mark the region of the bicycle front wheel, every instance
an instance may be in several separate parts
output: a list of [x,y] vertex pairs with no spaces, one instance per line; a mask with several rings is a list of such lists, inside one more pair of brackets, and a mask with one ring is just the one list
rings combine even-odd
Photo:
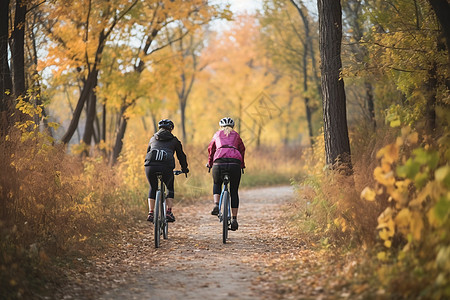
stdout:
[[230,200],[228,191],[224,191],[223,194],[223,202],[223,222],[222,220],[223,226],[223,233],[222,231],[223,242],[225,245],[228,235],[228,227],[229,209],[230,205],[229,207]]
[[155,248],[158,248],[160,244],[160,238],[162,219],[161,209],[162,203],[162,197],[161,191],[157,190],[156,198],[154,210],[154,234]]

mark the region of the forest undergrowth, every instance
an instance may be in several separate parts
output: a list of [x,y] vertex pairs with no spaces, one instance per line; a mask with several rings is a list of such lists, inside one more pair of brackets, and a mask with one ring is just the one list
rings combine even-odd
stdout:
[[[328,283],[330,289],[340,286],[350,287],[346,296],[358,296],[362,299],[447,299],[450,295],[450,254],[448,229],[450,225],[450,168],[448,164],[450,156],[450,136],[445,126],[436,140],[407,126],[394,128],[386,126],[373,133],[352,130],[353,176],[346,176],[330,168],[324,168],[323,138],[318,138],[312,150],[305,153],[305,163],[303,173],[308,175],[295,184],[298,196],[291,222],[303,239],[307,240],[311,246],[332,256],[336,264]],[[291,269],[288,273],[293,281],[298,273]]]

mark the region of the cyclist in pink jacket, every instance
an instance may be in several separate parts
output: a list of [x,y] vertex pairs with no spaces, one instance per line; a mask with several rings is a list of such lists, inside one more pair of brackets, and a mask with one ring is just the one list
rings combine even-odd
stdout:
[[213,189],[214,204],[215,205],[211,213],[213,215],[218,215],[219,211],[219,202],[223,181],[223,172],[229,173],[230,179],[231,211],[232,218],[231,225],[231,230],[236,231],[238,227],[237,217],[239,204],[239,197],[238,192],[241,176],[241,169],[245,168],[244,156],[245,154],[245,147],[239,134],[233,130],[234,126],[234,122],[232,118],[226,117],[221,119],[219,123],[220,128],[214,135],[208,147],[209,158],[207,167],[212,168],[212,174],[214,182]]

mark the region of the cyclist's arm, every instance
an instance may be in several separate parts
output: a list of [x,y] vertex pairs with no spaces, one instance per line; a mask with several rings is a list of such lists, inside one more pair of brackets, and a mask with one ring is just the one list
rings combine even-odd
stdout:
[[176,154],[182,170],[183,172],[188,173],[186,172],[188,169],[188,165],[186,155],[183,150],[181,142],[177,139],[176,141],[176,145],[175,150]]
[[208,147],[208,155],[209,153],[208,162],[208,166],[211,167],[212,167],[213,163],[213,160],[216,149],[215,138],[213,138],[210,143]]
[[245,168],[245,162],[244,158],[245,154],[245,147],[241,138],[239,136],[237,140],[238,143],[237,148],[240,153],[242,157],[241,168]]

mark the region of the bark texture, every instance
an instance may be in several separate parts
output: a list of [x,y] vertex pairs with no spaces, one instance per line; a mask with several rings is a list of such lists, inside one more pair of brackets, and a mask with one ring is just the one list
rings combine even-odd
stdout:
[[337,167],[343,167],[349,171],[352,169],[350,156],[350,145],[348,136],[348,132],[346,112],[346,99],[343,79],[339,77],[342,66],[341,57],[342,23],[342,15],[340,1],[332,0],[318,0],[319,26],[319,42],[321,62],[321,77],[323,101],[324,134],[326,157],[326,163]]

